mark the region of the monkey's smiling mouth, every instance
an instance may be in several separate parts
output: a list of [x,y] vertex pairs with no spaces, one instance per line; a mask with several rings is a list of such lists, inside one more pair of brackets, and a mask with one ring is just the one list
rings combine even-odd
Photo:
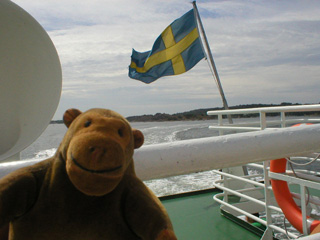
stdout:
[[95,170],[89,169],[83,166],[78,162],[76,160],[71,153],[71,158],[72,160],[75,164],[77,166],[81,169],[88,172],[101,174],[106,173],[114,172],[115,171],[123,167],[121,166],[123,165],[118,166],[114,168],[99,170]]

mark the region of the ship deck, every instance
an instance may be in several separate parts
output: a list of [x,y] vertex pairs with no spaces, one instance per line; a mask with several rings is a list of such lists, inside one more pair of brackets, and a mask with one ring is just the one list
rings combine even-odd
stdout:
[[[208,190],[165,197],[160,198],[167,210],[173,223],[174,229],[178,239],[189,240],[201,239],[202,240],[236,240],[240,239],[253,240],[257,240],[261,238],[258,232],[253,234],[253,230],[248,224],[243,227],[222,215],[220,211],[220,205],[213,200],[213,195],[221,192],[215,189]],[[251,229],[251,231],[247,229],[247,228]]]

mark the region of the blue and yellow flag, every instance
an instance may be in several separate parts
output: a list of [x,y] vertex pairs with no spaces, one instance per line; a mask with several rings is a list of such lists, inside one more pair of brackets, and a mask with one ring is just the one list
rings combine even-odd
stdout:
[[131,59],[131,63],[129,67],[129,77],[135,79],[139,80],[145,83],[150,83],[163,76],[176,75],[183,73],[189,70],[199,62],[204,56],[203,50],[199,36],[197,25],[193,9],[192,9],[181,17],[170,24],[161,34],[156,40],[151,51],[143,52],[138,52],[133,49]]

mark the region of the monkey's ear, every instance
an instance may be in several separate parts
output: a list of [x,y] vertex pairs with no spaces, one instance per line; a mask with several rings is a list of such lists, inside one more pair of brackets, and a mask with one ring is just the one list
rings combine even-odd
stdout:
[[63,116],[63,120],[65,125],[69,128],[69,127],[74,120],[75,119],[82,113],[80,110],[76,109],[72,109],[74,108],[70,109],[66,110],[66,111]]
[[135,149],[139,148],[143,145],[144,141],[144,137],[143,133],[139,130],[135,129],[132,129],[133,133],[134,141],[134,147]]

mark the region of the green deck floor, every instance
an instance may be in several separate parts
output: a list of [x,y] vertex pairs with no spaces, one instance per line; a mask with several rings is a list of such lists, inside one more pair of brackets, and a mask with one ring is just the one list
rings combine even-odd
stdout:
[[179,240],[231,240],[235,239],[240,240],[257,240],[261,238],[259,236],[243,228],[220,214],[220,205],[213,200],[213,195],[218,192],[204,192],[204,193],[193,195],[184,195],[177,197],[170,197],[161,199],[169,214],[171,219],[177,236]]

